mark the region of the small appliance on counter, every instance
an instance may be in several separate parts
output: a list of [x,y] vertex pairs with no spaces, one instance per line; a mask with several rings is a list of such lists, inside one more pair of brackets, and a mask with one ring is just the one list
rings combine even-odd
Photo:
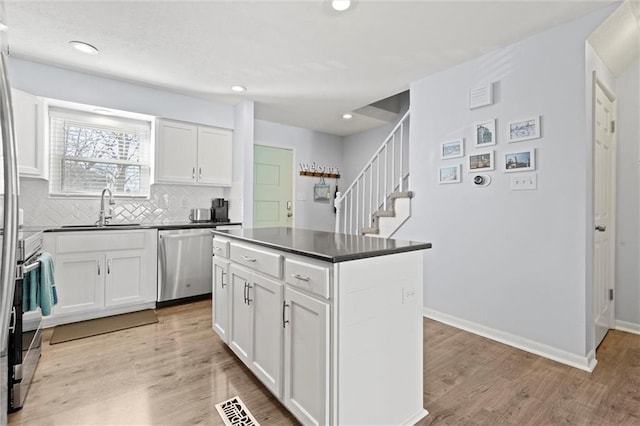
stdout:
[[212,220],[212,210],[207,208],[195,208],[190,210],[189,220],[194,223],[211,222]]
[[223,198],[216,198],[212,200],[212,206],[211,210],[212,216],[212,220],[216,222],[229,222],[228,205],[228,201]]

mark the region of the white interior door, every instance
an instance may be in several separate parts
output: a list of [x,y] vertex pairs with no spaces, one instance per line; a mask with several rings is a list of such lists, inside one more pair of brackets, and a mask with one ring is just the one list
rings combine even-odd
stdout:
[[288,149],[254,145],[254,227],[291,227],[293,222],[293,152]]
[[613,298],[615,281],[615,226],[616,150],[614,129],[615,115],[615,101],[613,96],[596,82],[594,89],[594,162],[595,166],[594,177],[594,221],[595,229],[593,258],[594,272],[593,281],[594,285],[593,302],[596,342],[596,346],[600,344],[609,329],[614,328],[615,319]]

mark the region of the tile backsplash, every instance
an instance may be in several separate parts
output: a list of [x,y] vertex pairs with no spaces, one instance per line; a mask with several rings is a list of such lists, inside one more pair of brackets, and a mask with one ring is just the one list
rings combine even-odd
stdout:
[[[125,222],[147,223],[189,222],[189,213],[191,208],[210,208],[212,198],[228,197],[229,189],[214,187],[205,187],[174,185],[161,185],[157,184],[151,186],[150,199],[137,199],[115,198],[112,223]],[[53,226],[83,224],[92,224],[97,221],[100,209],[100,198],[74,198],[48,197],[48,181],[36,179],[24,179],[20,180],[20,194],[19,203],[24,212],[24,225]],[[230,214],[233,209],[234,200],[230,200]]]

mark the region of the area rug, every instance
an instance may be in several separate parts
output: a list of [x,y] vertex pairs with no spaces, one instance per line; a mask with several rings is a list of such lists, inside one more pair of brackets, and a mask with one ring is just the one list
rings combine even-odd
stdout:
[[67,324],[54,327],[54,330],[50,340],[51,345],[92,336],[159,322],[153,310],[150,309],[141,311],[90,320]]
[[251,414],[239,397],[238,395],[232,398],[215,405],[216,408],[225,425],[230,426],[260,426],[259,424]]

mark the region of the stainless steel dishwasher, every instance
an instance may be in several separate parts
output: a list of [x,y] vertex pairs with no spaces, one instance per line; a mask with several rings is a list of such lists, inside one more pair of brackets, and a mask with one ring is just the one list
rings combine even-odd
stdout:
[[165,302],[212,293],[212,235],[209,229],[178,229],[176,230],[159,230],[158,235],[158,302]]

